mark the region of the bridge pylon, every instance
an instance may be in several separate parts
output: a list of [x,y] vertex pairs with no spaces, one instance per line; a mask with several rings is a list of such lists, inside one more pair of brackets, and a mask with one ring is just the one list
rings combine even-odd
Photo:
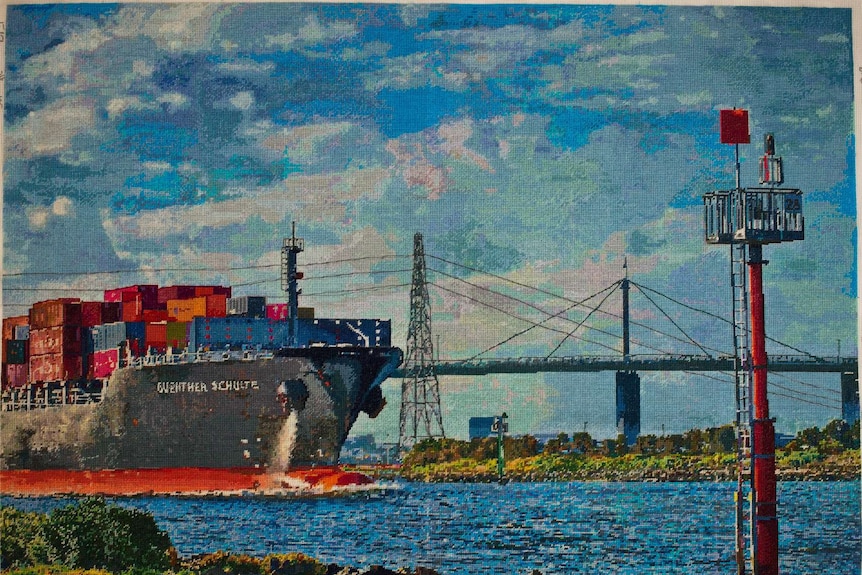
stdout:
[[431,329],[430,299],[427,288],[424,246],[422,233],[415,233],[414,240],[413,267],[410,300],[410,311],[401,399],[399,442],[399,449],[409,448],[422,439],[427,438],[445,437],[440,402],[439,383],[436,372]]
[[[640,434],[641,413],[640,404],[640,376],[633,370],[617,370],[616,375],[616,421],[618,429],[618,433],[624,435],[626,444],[630,446],[635,445]],[[627,363],[630,359],[630,331],[629,308],[629,295],[630,283],[628,277],[627,261],[624,266],[626,274],[620,285],[622,293],[623,347],[623,360]]]

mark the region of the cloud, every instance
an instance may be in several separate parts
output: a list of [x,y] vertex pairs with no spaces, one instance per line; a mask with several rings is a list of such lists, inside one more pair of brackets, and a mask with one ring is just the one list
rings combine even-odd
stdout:
[[70,149],[74,136],[95,128],[95,113],[93,101],[82,98],[70,98],[56,101],[37,111],[32,111],[23,119],[9,129],[6,137],[7,157],[18,158],[29,158],[55,154]]

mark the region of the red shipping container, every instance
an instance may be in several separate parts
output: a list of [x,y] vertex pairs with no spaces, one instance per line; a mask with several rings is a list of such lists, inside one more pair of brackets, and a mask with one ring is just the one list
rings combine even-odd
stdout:
[[157,323],[153,322],[147,323],[145,327],[145,345],[149,347],[165,347],[167,342],[167,321]]
[[104,300],[107,302],[123,302],[125,297],[134,297],[132,296],[124,296],[124,294],[137,294],[141,295],[141,302],[144,308],[149,309],[153,309],[157,307],[158,301],[158,286],[153,284],[144,284],[140,285],[133,285],[104,291]]
[[14,339],[14,328],[20,326],[29,325],[29,316],[25,315],[21,316],[16,316],[2,319],[2,338],[4,341]]
[[109,377],[116,370],[119,365],[119,349],[113,349],[111,350],[96,351],[92,354],[90,363],[91,367],[91,373],[92,377],[103,379]]
[[187,299],[195,297],[195,286],[177,285],[159,288],[157,300],[159,304],[166,304],[168,300],[174,300]]
[[102,321],[103,324],[118,322],[122,320],[122,304],[118,302],[103,302],[101,311]]
[[27,384],[28,370],[28,364],[10,364],[5,367],[5,385],[9,388],[21,387]]
[[215,286],[195,286],[195,296],[198,297],[210,295],[213,295]]
[[68,298],[61,299],[45,301],[34,304],[30,311],[30,326],[35,329],[67,325],[81,326],[81,303],[79,299],[73,301]]
[[228,286],[213,286],[213,295],[225,295],[227,299],[232,297],[232,288]]
[[31,329],[30,334],[30,354],[34,355],[55,354],[59,353],[72,354],[81,354],[81,328],[77,326],[59,326],[49,328]]
[[154,310],[144,309],[142,313],[142,321],[151,323],[156,322],[163,322],[168,320],[168,310]]
[[227,298],[226,294],[215,294],[206,296],[206,317],[222,318],[226,317],[227,307]]
[[84,327],[90,327],[104,323],[102,320],[102,310],[103,302],[81,302],[81,325]]
[[74,379],[78,379],[82,377],[82,359],[80,355],[62,354],[44,354],[46,355],[31,356],[29,363],[29,379],[31,382],[42,381],[46,382],[53,381],[61,381]]

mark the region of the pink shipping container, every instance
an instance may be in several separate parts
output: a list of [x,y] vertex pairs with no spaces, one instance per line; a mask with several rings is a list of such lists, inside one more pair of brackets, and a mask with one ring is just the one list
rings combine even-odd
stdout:
[[[133,297],[134,294],[140,294],[142,298],[142,304],[145,309],[152,309],[158,306],[158,285],[142,284],[123,287],[104,291],[104,302],[121,302],[125,301],[125,297]],[[126,296],[123,294],[131,294]]]
[[96,351],[91,355],[90,364],[92,377],[103,379],[109,377],[117,368],[119,364],[119,349],[112,349],[110,350]]
[[276,304],[270,304],[266,305],[266,318],[273,320],[287,320],[289,313],[288,303],[278,303]]
[[5,366],[5,385],[10,388],[25,386],[27,382],[28,372],[28,364],[10,364]]
[[38,355],[63,353],[68,354],[81,354],[81,328],[77,326],[59,326],[54,327],[35,329],[31,329],[30,334],[30,354],[34,356]]
[[90,327],[104,323],[102,320],[102,310],[103,302],[81,302],[81,325],[84,327]]
[[67,325],[81,326],[81,303],[79,299],[75,300],[66,298],[62,299],[45,301],[34,304],[30,310],[29,321],[30,326],[35,329]]
[[82,377],[82,359],[80,355],[60,354],[46,354],[44,355],[35,355],[30,357],[29,366],[29,380],[32,382],[41,381],[45,382],[78,379]]

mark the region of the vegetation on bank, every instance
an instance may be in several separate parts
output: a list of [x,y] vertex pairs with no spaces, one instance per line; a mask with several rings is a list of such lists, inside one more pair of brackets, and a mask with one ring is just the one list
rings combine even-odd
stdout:
[[102,498],[87,498],[79,503],[60,508],[48,514],[25,512],[9,507],[0,508],[0,567],[5,575],[318,575],[438,575],[435,571],[419,567],[414,570],[402,569],[394,571],[376,565],[364,570],[323,563],[302,553],[270,554],[263,558],[220,551],[188,558],[179,557],[167,534],[158,528],[152,514],[108,504]]
[[[516,481],[582,481],[586,480],[631,481],[657,480],[672,481],[731,480],[737,476],[734,427],[727,425],[704,430],[693,429],[683,434],[662,436],[648,435],[640,437],[635,445],[628,447],[622,437],[597,443],[586,433],[560,434],[542,446],[531,436],[504,438],[505,472],[508,479]],[[860,470],[859,421],[851,427],[841,420],[834,420],[822,428],[810,428],[802,431],[784,447],[776,451],[777,476],[782,480],[858,480]],[[448,439],[428,439],[417,444],[404,459],[400,472],[403,478],[416,481],[493,481],[497,479],[496,437],[466,441]]]

